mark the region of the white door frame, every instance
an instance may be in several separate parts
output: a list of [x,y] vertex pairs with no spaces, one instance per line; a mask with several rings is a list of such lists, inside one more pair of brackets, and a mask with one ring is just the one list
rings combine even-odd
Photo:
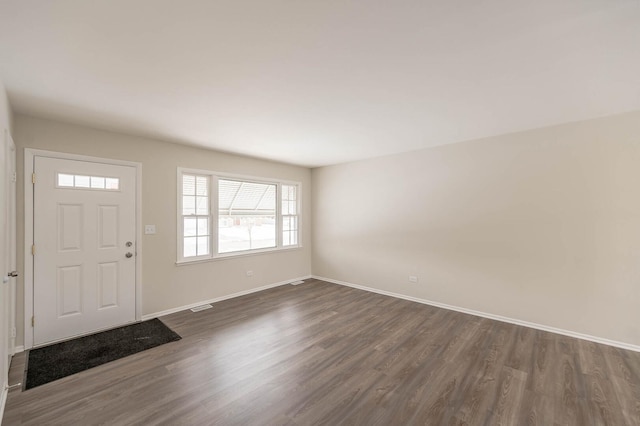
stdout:
[[[5,129],[5,140],[6,156],[5,160],[6,164],[13,173],[13,177],[10,179],[6,202],[8,202],[9,206],[7,221],[10,229],[8,234],[4,237],[8,238],[10,251],[7,256],[9,260],[7,267],[7,271],[17,271],[17,247],[16,216],[16,198],[17,194],[16,175],[16,146],[8,129]],[[8,325],[9,340],[8,355],[13,356],[16,351],[15,340],[16,342],[16,293],[17,291],[16,286],[17,278],[12,278],[9,282],[9,311],[6,313],[9,318]]]
[[25,226],[24,233],[24,349],[31,349],[34,345],[34,330],[30,323],[34,314],[33,310],[34,304],[34,278],[33,273],[34,263],[31,248],[34,240],[33,229],[34,221],[33,217],[34,199],[32,177],[34,170],[34,157],[39,156],[53,158],[94,162],[113,165],[130,166],[136,168],[136,216],[135,220],[136,228],[136,246],[137,254],[135,258],[136,273],[135,280],[135,315],[136,321],[141,321],[142,317],[141,307],[142,303],[141,285],[142,281],[142,220],[141,215],[142,193],[142,163],[111,159],[43,150],[25,148],[24,159],[24,222]]

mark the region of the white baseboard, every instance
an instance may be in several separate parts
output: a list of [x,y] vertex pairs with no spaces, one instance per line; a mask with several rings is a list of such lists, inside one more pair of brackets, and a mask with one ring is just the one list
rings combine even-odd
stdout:
[[312,275],[311,278],[349,287],[415,302],[455,311],[499,321],[527,327],[549,332],[607,345],[637,352],[640,352],[640,346],[581,333],[526,321],[483,312],[419,298],[360,285],[338,280]]
[[0,397],[0,425],[2,422],[4,413],[8,394],[8,389],[5,384],[5,386],[3,386],[2,393]]
[[158,312],[142,315],[142,321],[167,315],[189,309],[206,304],[211,304],[257,292],[284,285],[290,284],[293,282],[312,278],[309,274],[308,276],[293,278],[288,280],[266,285],[259,287],[211,299],[200,301],[190,304],[181,306]]
[[[9,388],[8,387],[8,380],[3,387],[2,392],[0,396],[0,424],[2,424],[6,403],[8,395]],[[25,346],[21,345],[20,346],[16,346],[14,349],[15,354],[14,355],[21,352],[24,352],[24,347]]]

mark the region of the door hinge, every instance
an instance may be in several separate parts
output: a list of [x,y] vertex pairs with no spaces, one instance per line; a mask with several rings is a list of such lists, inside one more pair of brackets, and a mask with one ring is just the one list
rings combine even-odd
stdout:
[[35,255],[36,251],[36,249],[35,245],[32,245],[31,250],[32,255]]
[[36,182],[36,174],[34,173],[32,173],[32,183],[35,184]]
[[18,173],[14,172],[12,174],[11,180],[13,183],[17,182],[17,174]]
[[35,325],[35,316],[32,316],[31,322],[31,326],[34,327]]

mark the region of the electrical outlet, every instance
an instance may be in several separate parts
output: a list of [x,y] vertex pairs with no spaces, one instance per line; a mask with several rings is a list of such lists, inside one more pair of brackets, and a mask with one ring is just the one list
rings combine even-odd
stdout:
[[413,283],[417,283],[418,281],[418,277],[416,276],[409,276],[408,278],[409,282]]
[[246,272],[246,276],[248,277],[252,277],[253,275],[253,271],[251,270],[247,270]]
[[156,229],[155,225],[145,225],[144,232],[148,235],[152,234],[156,234]]
[[16,329],[14,326],[11,330],[11,337],[14,338],[16,337]]

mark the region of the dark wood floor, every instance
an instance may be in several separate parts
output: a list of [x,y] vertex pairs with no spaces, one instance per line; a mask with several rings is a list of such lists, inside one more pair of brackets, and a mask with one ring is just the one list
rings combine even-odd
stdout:
[[[24,392],[14,388],[9,394],[4,419],[5,425],[172,424],[304,425],[319,424],[401,425],[405,424],[458,425],[640,425],[640,353],[632,352],[309,279],[304,285],[280,287],[215,304],[213,309],[196,313],[186,311],[161,318],[184,339]],[[24,356],[19,354],[11,368],[11,384],[23,380]]]

